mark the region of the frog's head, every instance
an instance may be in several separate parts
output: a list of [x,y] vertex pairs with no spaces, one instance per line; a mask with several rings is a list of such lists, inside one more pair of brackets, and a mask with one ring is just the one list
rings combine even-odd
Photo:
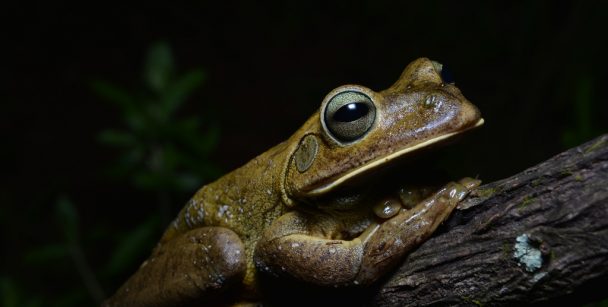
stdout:
[[360,178],[372,170],[431,145],[442,142],[465,131],[483,124],[479,110],[465,98],[455,86],[442,79],[442,65],[424,57],[409,64],[405,69],[397,82],[386,90],[379,92],[357,85],[347,85],[336,88],[325,97],[318,112],[310,119],[292,137],[289,142],[294,144],[284,178],[284,196],[289,200],[321,196],[356,178]]

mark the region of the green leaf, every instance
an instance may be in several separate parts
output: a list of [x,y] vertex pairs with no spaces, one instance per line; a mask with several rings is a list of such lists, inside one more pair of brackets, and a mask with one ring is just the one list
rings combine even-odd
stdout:
[[91,83],[91,87],[98,95],[120,108],[122,118],[130,128],[135,131],[140,131],[145,125],[145,115],[138,104],[136,99],[123,89],[104,81],[97,80]]
[[43,306],[43,303],[41,298],[37,297],[32,297],[30,296],[28,301],[27,301],[19,306],[24,307],[36,307]]
[[170,132],[174,137],[175,140],[180,143],[185,143],[189,147],[191,143],[194,144],[199,142],[201,138],[200,133],[199,135],[200,120],[197,118],[192,117],[192,118],[185,119],[177,121],[172,125],[170,127],[171,131]]
[[0,276],[0,306],[7,307],[33,307],[42,306],[42,302],[41,298],[32,293],[24,293],[23,288],[18,285],[12,278],[4,276]]
[[57,259],[61,259],[69,256],[69,252],[68,247],[64,244],[50,244],[48,245],[40,246],[28,252],[24,257],[24,262],[29,265],[47,265],[56,262]]
[[144,78],[148,87],[155,92],[161,92],[167,87],[174,73],[174,63],[170,47],[166,42],[159,42],[150,47],[148,52],[145,64]]
[[62,196],[57,200],[56,207],[56,213],[57,219],[64,233],[64,235],[68,243],[75,243],[78,238],[78,214],[74,206],[70,200]]
[[92,299],[85,289],[82,287],[77,287],[75,288],[71,288],[68,290],[64,291],[55,299],[54,306],[92,306],[93,304]]
[[164,189],[167,185],[167,181],[170,181],[170,179],[156,172],[152,172],[147,170],[143,170],[136,173],[132,176],[133,184],[137,187],[141,189],[147,190]]
[[200,177],[195,175],[191,173],[182,173],[180,174],[176,174],[174,177],[174,181],[177,189],[181,191],[191,191],[195,189],[201,185],[202,181]]
[[2,306],[9,307],[15,307],[19,306],[19,290],[13,280],[7,277],[0,277],[0,291]]
[[583,305],[583,307],[608,307],[608,298],[606,299],[604,299],[590,303]]
[[202,138],[197,144],[199,144],[199,150],[204,153],[207,154],[211,152],[217,145],[219,143],[220,131],[219,127],[216,125],[211,125]]
[[176,81],[172,83],[163,96],[161,102],[164,108],[164,112],[171,114],[180,106],[193,91],[202,85],[205,78],[205,75],[202,70],[194,70],[182,76]]
[[104,81],[99,80],[95,80],[90,84],[93,91],[106,100],[113,103],[122,109],[123,111],[128,110],[134,110],[134,99],[129,93],[122,89],[116,86]]
[[135,165],[143,163],[145,160],[146,155],[145,154],[145,147],[143,146],[136,146],[138,147],[134,147],[127,151],[121,156],[120,161],[123,165],[128,166],[135,166]]
[[159,225],[159,219],[155,216],[150,216],[147,220],[132,231],[121,238],[113,252],[112,256],[106,266],[105,272],[111,276],[114,276],[125,271],[134,265],[137,260],[145,256],[149,251],[150,246],[155,239],[155,229],[157,229]]
[[194,151],[194,154],[201,156],[205,156],[214,149],[215,149],[219,141],[220,131],[219,126],[213,123],[209,124],[206,131],[201,135],[199,132],[200,120],[197,118],[190,118],[179,121],[173,125],[173,129],[175,129],[176,138],[188,148]]
[[173,145],[175,144],[167,144],[165,147],[164,157],[165,159],[165,171],[171,171],[171,172],[177,168],[181,165],[182,165],[182,157],[184,154],[183,150]]
[[131,134],[127,132],[118,131],[114,130],[104,130],[99,135],[99,140],[103,143],[112,146],[116,146],[125,147],[135,145],[136,141],[135,137]]

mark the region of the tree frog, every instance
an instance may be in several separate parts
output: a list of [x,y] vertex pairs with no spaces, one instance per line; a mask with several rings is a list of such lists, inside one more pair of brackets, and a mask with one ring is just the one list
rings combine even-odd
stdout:
[[462,95],[458,88],[442,79],[442,64],[421,57],[410,63],[391,87],[379,93],[361,85],[343,85],[329,92],[316,112],[292,136],[236,170],[201,188],[187,203],[166,231],[150,257],[128,281],[106,302],[106,306],[171,306],[195,303],[216,302],[223,297],[228,303],[251,302],[261,299],[259,284],[261,274],[284,276],[321,286],[364,286],[373,283],[401,262],[404,255],[428,238],[472,188],[481,184],[478,180],[467,178],[452,182],[430,194],[396,188],[391,190],[370,188],[383,186],[382,178],[374,174],[377,169],[389,167],[426,147],[443,142],[483,124],[479,110]]

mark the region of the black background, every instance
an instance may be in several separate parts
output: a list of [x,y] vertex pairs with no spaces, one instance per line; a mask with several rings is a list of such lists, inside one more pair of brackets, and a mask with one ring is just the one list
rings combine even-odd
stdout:
[[[132,89],[140,85],[143,56],[150,45],[162,39],[171,45],[179,70],[202,68],[208,77],[204,85],[179,111],[186,116],[211,112],[221,129],[221,139],[211,159],[223,170],[229,171],[290,136],[319,106],[325,94],[339,85],[356,82],[378,91],[391,85],[408,62],[423,56],[445,63],[455,75],[456,83],[466,97],[480,108],[487,125],[456,147],[449,164],[469,170],[486,181],[504,178],[607,130],[606,61],[608,6],[602,1],[463,2],[459,1],[378,1],[317,3],[289,1],[262,4],[251,1],[193,2],[138,6],[126,3],[95,2],[76,5],[52,1],[30,6],[9,5],[3,9],[3,72],[0,130],[3,164],[0,191],[3,248],[2,265],[3,278],[16,279],[23,293],[32,293],[55,304],[71,305],[56,298],[58,293],[80,283],[77,275],[69,271],[24,265],[23,254],[35,246],[56,240],[60,232],[52,216],[54,200],[60,195],[69,195],[78,208],[82,234],[93,230],[98,224],[127,231],[141,221],[141,214],[154,196],[102,176],[103,170],[116,156],[115,150],[100,145],[96,136],[102,129],[122,126],[115,109],[93,94],[87,83],[99,77]],[[111,242],[87,243],[84,251],[94,271],[112,252]],[[111,293],[130,272],[102,281],[105,292]],[[176,212],[190,195],[185,195],[172,208]]]

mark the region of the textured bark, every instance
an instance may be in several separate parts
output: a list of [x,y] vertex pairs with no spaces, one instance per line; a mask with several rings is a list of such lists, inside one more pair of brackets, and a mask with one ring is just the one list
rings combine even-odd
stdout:
[[506,179],[481,186],[461,204],[461,209],[454,213],[441,230],[407,257],[400,268],[379,286],[372,299],[372,305],[387,306],[467,305],[511,305],[517,303],[542,303],[551,304],[552,300],[583,302],[590,299],[608,296],[605,291],[608,280],[608,138],[607,134]]

